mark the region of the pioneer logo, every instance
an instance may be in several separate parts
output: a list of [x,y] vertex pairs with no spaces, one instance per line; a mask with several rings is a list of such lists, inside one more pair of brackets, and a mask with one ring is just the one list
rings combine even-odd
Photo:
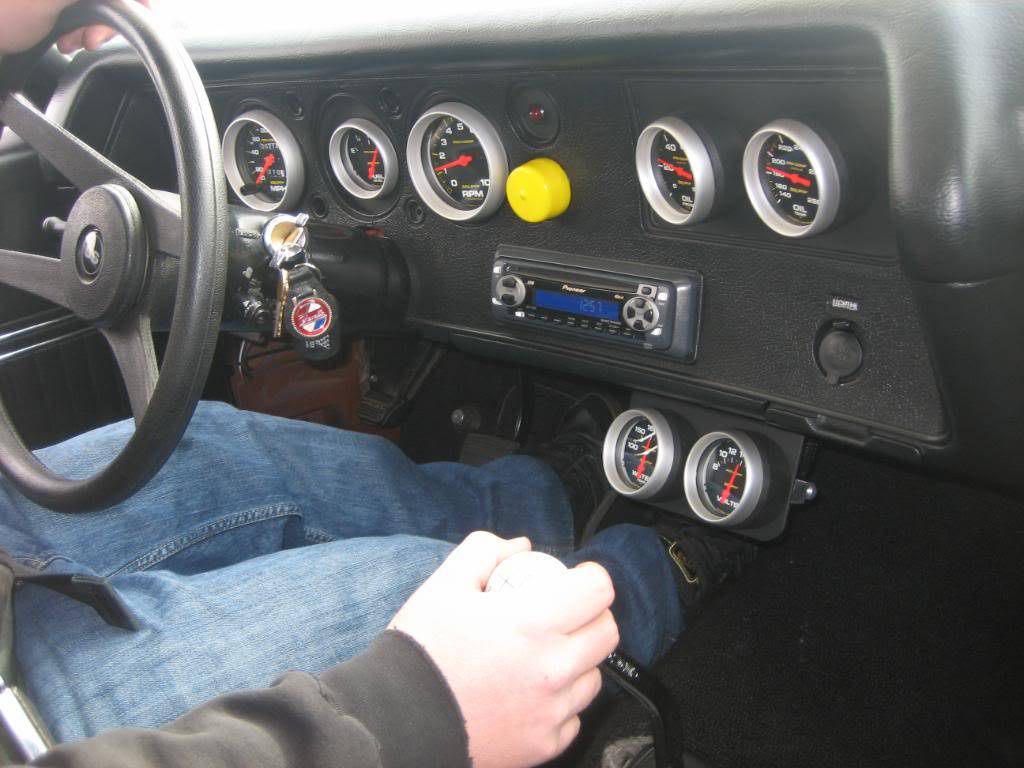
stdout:
[[587,292],[588,289],[571,286],[567,284],[563,284],[562,289],[563,291],[567,291],[573,293],[582,294]]

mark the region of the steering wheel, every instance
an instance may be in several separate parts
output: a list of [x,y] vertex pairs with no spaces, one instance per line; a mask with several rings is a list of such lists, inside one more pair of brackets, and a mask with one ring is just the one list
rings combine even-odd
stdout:
[[[46,508],[70,512],[103,509],[127,498],[151,479],[175,449],[192,416],[209,371],[223,307],[229,229],[226,191],[215,120],[203,85],[184,47],[159,27],[147,9],[131,0],[85,0],[63,12],[52,36],[30,52],[4,61],[4,77],[17,79],[49,49],[60,32],[99,22],[119,31],[140,56],[152,80],[169,124],[181,196],[151,189],[46,117],[19,90],[21,83],[0,90],[0,122],[31,146],[77,188],[80,195],[72,208],[62,236],[59,260],[36,254],[0,249],[0,281],[58,304],[99,329],[109,343],[124,380],[136,426],[124,449],[103,469],[87,479],[69,479],[53,473],[28,451],[5,408],[0,402],[0,472],[26,497]],[[156,282],[177,270],[177,288],[162,369],[158,369],[149,322]]]

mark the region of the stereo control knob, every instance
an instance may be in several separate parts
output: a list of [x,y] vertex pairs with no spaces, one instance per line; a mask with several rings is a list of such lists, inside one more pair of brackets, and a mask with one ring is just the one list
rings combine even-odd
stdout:
[[494,297],[497,302],[510,308],[522,305],[525,301],[527,292],[525,283],[519,276],[509,275],[499,279],[495,287],[495,292]]
[[645,332],[650,330],[656,326],[660,318],[660,311],[654,302],[643,296],[635,296],[626,302],[623,308],[623,318],[627,326],[638,331]]

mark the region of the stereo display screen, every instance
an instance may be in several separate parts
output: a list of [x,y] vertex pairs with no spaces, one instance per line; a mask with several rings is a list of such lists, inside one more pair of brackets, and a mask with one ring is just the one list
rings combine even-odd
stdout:
[[533,297],[535,306],[542,309],[547,309],[612,321],[621,321],[621,307],[617,302],[545,290],[535,290]]

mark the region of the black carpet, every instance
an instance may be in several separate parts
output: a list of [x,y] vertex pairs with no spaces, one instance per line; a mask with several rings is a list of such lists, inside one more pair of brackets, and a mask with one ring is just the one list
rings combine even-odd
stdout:
[[[1024,757],[1024,506],[991,493],[900,470],[831,450],[822,454],[814,475],[821,491],[817,503],[794,512],[787,535],[765,551],[735,582],[712,601],[657,670],[682,701],[687,748],[717,768],[831,766],[1022,766]],[[636,707],[621,700],[605,721],[582,764],[596,764],[602,740],[642,730]]]

